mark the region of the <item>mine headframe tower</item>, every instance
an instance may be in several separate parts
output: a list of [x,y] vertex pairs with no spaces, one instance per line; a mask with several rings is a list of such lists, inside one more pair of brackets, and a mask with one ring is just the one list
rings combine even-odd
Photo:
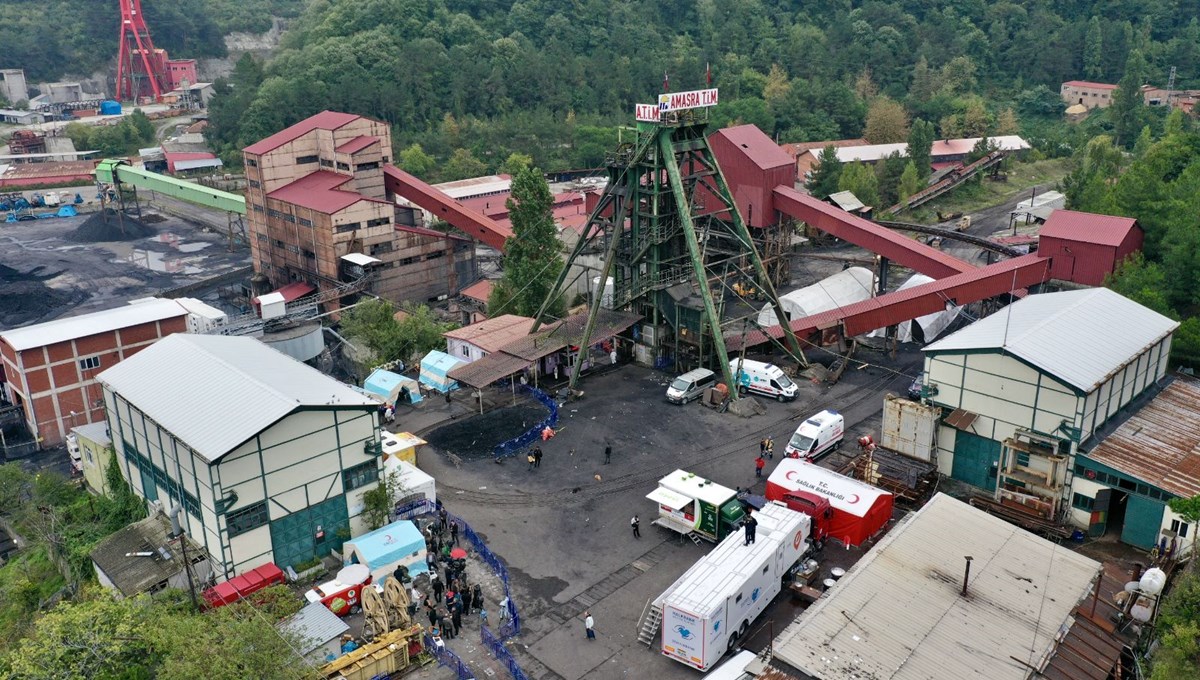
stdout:
[[[734,399],[737,393],[722,328],[723,301],[733,282],[752,282],[774,306],[778,318],[785,319],[775,288],[706,139],[707,107],[716,103],[716,89],[682,94],[710,96],[696,108],[672,109],[672,94],[660,95],[660,105],[639,105],[633,140],[623,143],[605,159],[608,183],[535,322],[535,331],[551,301],[562,297],[572,265],[587,252],[604,254],[580,347],[583,352],[589,346],[601,304],[637,313],[644,318],[643,327],[659,328],[669,324],[677,335],[695,334],[679,323],[678,308],[671,296],[685,290],[691,299],[698,298],[699,360],[723,377]],[[798,342],[785,323],[786,350],[802,364],[806,364]],[[571,389],[577,384],[582,361],[576,361],[569,380]],[[611,298],[605,290],[609,277],[612,281]]]
[[121,23],[118,38],[119,44],[117,61],[116,96],[118,100],[136,100],[142,96],[153,95],[157,102],[166,90],[166,80],[164,55],[154,47],[143,13],[140,0],[120,0]]

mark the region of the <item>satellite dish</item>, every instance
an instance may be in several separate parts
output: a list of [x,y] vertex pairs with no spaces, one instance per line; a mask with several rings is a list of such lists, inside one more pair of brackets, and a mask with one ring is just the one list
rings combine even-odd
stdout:
[[366,581],[371,576],[369,566],[362,564],[354,564],[345,567],[338,572],[336,579],[339,583],[350,585],[357,585]]

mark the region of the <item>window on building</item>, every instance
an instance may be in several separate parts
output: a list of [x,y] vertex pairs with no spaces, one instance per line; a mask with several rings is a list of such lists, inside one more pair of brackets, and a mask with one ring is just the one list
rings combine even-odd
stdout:
[[267,505],[264,500],[243,508],[226,514],[228,533],[231,538],[267,524],[269,518]]
[[251,188],[259,188],[261,187],[261,183],[257,180],[252,180],[252,179],[248,181],[248,183]]
[[321,159],[319,163],[320,167],[333,167],[333,165],[332,161],[324,159]]
[[384,253],[391,252],[393,248],[391,242],[385,242],[383,243],[375,244],[370,247],[370,255],[375,256]]
[[360,223],[347,223],[349,224],[338,225],[334,228],[336,233],[345,233],[354,231],[360,227]]
[[369,170],[376,169],[380,167],[380,162],[369,162],[367,163],[361,163],[356,166],[356,170]]
[[304,218],[298,218],[299,224],[306,227],[313,227],[314,225],[312,221]]
[[264,207],[261,205],[252,203],[252,208],[254,212],[256,212],[260,213],[264,212]]
[[265,233],[259,232],[255,235],[259,241],[264,242],[268,241],[268,238]]
[[252,158],[247,158],[245,162],[246,165],[250,167],[258,167],[258,161]]
[[1184,538],[1187,536],[1189,524],[1176,519],[1171,520],[1171,531],[1176,533],[1177,537]]
[[284,248],[286,244],[282,241],[277,239],[273,241],[273,245],[277,248]]
[[380,226],[385,226],[390,225],[390,218],[381,218],[377,219],[371,220],[365,223],[368,228]]
[[96,356],[79,360],[79,368],[84,371],[98,369],[101,364],[100,357]]
[[337,162],[336,165],[337,169],[342,170],[349,171],[350,169],[349,164],[341,162]]
[[1017,465],[1023,467],[1028,468],[1030,464],[1030,454],[1025,452],[1018,452],[1016,457]]
[[282,214],[282,219],[287,222],[294,223],[297,221],[294,215],[287,213]]
[[379,472],[376,462],[373,460],[362,464],[354,466],[343,471],[344,490],[348,492],[378,481],[379,477]]
[[267,213],[269,217],[280,218],[284,214],[277,210],[268,208]]
[[1088,497],[1078,493],[1074,493],[1072,499],[1072,505],[1074,508],[1091,512],[1094,504],[1094,498]]
[[309,259],[315,259],[315,254],[312,250],[303,249],[302,252],[303,256]]
[[425,259],[428,260],[438,259],[439,258],[444,257],[445,253],[439,250],[426,255]]
[[295,163],[299,165],[317,163],[319,162],[319,155],[307,155],[305,156],[300,156],[295,158]]
[[95,462],[91,449],[85,446],[82,448],[87,461],[90,464],[95,464]]
[[464,345],[464,346],[461,347],[461,351],[463,355],[469,357],[470,353],[468,347]]
[[415,257],[407,257],[400,260],[398,264],[402,266],[404,265],[408,265],[412,264],[417,261]]

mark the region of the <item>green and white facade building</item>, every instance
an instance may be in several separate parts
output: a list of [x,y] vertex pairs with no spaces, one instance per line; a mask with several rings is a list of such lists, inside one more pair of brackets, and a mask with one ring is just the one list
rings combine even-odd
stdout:
[[1023,456],[1008,478],[1057,474],[1049,486],[1067,501],[1076,451],[1166,374],[1172,335],[1178,323],[1108,289],[1098,288],[1031,295],[934,343],[925,347],[925,399],[943,410],[942,421],[937,430],[937,460],[940,473],[984,489],[996,490],[998,474],[1002,474],[1001,453],[1006,441],[1031,436],[1046,444],[1059,472],[1047,473]]
[[285,568],[340,549],[343,542],[367,529],[361,518],[363,493],[377,486],[381,468],[377,403],[314,369],[248,337],[176,334],[161,340],[97,376],[103,388],[106,413],[117,462],[136,495],[166,508],[179,503],[186,532],[207,550],[216,573],[230,576],[271,561]]

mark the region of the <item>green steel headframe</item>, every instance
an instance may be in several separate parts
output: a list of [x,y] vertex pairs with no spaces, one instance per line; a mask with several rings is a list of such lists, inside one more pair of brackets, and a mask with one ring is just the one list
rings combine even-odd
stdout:
[[[560,298],[573,262],[589,250],[602,248],[604,253],[597,289],[591,303],[580,350],[589,346],[608,277],[613,279],[612,308],[633,310],[657,325],[664,319],[661,291],[678,284],[695,285],[704,306],[701,312],[701,344],[708,336],[732,398],[737,394],[721,327],[720,303],[728,275],[755,282],[771,302],[779,319],[786,319],[770,278],[708,144],[702,114],[688,111],[670,114],[660,123],[638,122],[635,142],[624,144],[606,160],[608,183],[581,236],[536,318],[535,331],[551,301]],[[784,323],[786,348],[800,363],[806,363],[794,334]],[[574,389],[583,361],[575,361],[569,384]]]

